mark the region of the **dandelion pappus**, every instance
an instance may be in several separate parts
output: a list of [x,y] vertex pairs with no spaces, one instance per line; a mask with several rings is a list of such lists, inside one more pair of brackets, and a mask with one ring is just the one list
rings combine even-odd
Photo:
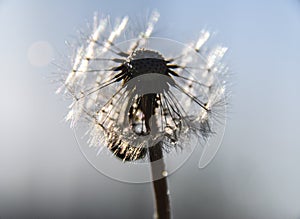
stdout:
[[211,50],[203,47],[210,36],[207,31],[203,31],[198,41],[188,46],[168,39],[150,37],[158,15],[154,13],[149,22],[146,30],[138,34],[137,39],[125,40],[121,35],[130,25],[128,17],[118,21],[114,28],[110,29],[107,25],[109,23],[107,18],[100,20],[84,44],[78,49],[73,62],[73,68],[64,81],[63,88],[74,98],[67,118],[74,127],[83,118],[87,119],[88,127],[89,145],[95,147],[106,146],[117,157],[124,161],[133,161],[144,160],[147,156],[148,148],[161,141],[165,152],[170,152],[179,148],[183,149],[193,141],[199,141],[203,145],[211,136],[224,134],[216,132],[215,128],[217,124],[225,125],[225,86],[223,77],[228,69],[220,61],[227,49],[219,46]]

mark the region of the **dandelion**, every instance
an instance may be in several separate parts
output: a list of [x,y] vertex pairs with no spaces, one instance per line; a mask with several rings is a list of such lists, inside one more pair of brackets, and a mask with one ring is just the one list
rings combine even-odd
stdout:
[[[163,159],[167,154],[173,151],[184,150],[187,145],[197,142],[201,145],[205,144],[211,137],[223,133],[216,133],[215,127],[224,127],[225,99],[225,79],[227,67],[222,64],[221,60],[227,49],[220,46],[209,49],[205,46],[210,37],[210,32],[203,30],[198,40],[187,46],[168,39],[151,37],[155,23],[158,21],[159,15],[156,11],[150,16],[146,29],[135,34],[129,31],[133,29],[128,17],[116,20],[115,25],[111,26],[109,17],[98,20],[95,15],[93,33],[85,38],[85,42],[78,48],[72,62],[73,66],[58,92],[64,92],[72,96],[72,103],[65,120],[70,121],[72,127],[76,127],[79,123],[84,122],[88,125],[87,129],[88,143],[91,147],[97,148],[100,154],[104,146],[108,148],[114,156],[124,163],[151,162],[152,176],[156,196],[157,218],[170,218],[170,206],[166,178],[168,174]],[[126,39],[129,34],[133,39]]]

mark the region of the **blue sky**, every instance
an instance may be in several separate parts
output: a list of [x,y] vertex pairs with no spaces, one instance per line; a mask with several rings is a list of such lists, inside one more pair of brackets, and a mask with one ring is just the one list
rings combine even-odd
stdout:
[[[214,161],[204,170],[196,169],[199,156],[196,151],[188,162],[170,178],[170,185],[175,219],[184,216],[202,216],[208,218],[299,218],[300,214],[300,158],[299,127],[300,118],[299,87],[300,33],[300,2],[295,0],[255,1],[220,0],[208,1],[87,1],[0,1],[0,25],[1,29],[0,56],[1,61],[0,82],[0,136],[0,217],[25,215],[53,215],[59,217],[71,217],[72,215],[93,216],[97,215],[120,216],[121,212],[124,218],[134,218],[136,208],[141,214],[152,215],[151,185],[133,185],[116,182],[103,176],[91,167],[79,151],[72,132],[62,120],[67,110],[67,103],[54,94],[57,85],[51,83],[52,73],[56,68],[52,65],[35,66],[29,58],[29,47],[40,41],[47,42],[50,47],[49,57],[57,60],[70,54],[65,45],[65,40],[77,39],[77,29],[84,29],[87,23],[92,21],[93,12],[107,14],[113,17],[127,15],[143,18],[145,14],[153,9],[157,9],[161,15],[157,28],[156,35],[186,42],[196,38],[203,27],[217,33],[215,40],[230,48],[225,59],[231,68],[232,76],[232,95],[228,123],[223,143]],[[121,205],[119,213],[112,206]]]

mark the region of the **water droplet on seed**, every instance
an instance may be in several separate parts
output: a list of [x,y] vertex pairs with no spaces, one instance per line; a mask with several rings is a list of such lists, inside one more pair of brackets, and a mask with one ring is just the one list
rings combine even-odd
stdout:
[[163,171],[162,172],[162,176],[167,177],[168,176],[168,172],[165,170]]

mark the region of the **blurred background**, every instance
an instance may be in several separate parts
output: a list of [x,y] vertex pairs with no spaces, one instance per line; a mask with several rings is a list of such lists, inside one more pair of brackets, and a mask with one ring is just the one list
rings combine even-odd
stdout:
[[151,184],[131,184],[119,182],[106,177],[93,168],[80,152],[72,131],[63,119],[67,111],[68,102],[63,101],[61,97],[54,94],[58,85],[51,82],[56,67],[51,64],[52,60],[71,55],[64,42],[78,38],[77,30],[86,28],[87,23],[91,23],[95,11],[116,17],[127,15],[134,17],[143,15],[153,9],[157,9],[162,14],[156,27],[157,35],[185,42],[195,39],[203,28],[218,32],[217,41],[229,47],[226,59],[231,68],[233,85],[229,117],[223,143],[213,162],[204,169],[197,168],[200,155],[195,152],[185,165],[169,177],[169,184],[174,218],[271,219],[300,219],[300,143],[299,139],[300,109],[300,63],[300,2],[296,0],[250,1],[222,0],[202,1],[156,1],[137,0],[119,1],[105,0],[91,1],[45,1],[29,0],[25,1],[3,0],[0,3],[0,58],[1,62],[0,81],[0,218],[152,218],[153,212],[152,189]]

